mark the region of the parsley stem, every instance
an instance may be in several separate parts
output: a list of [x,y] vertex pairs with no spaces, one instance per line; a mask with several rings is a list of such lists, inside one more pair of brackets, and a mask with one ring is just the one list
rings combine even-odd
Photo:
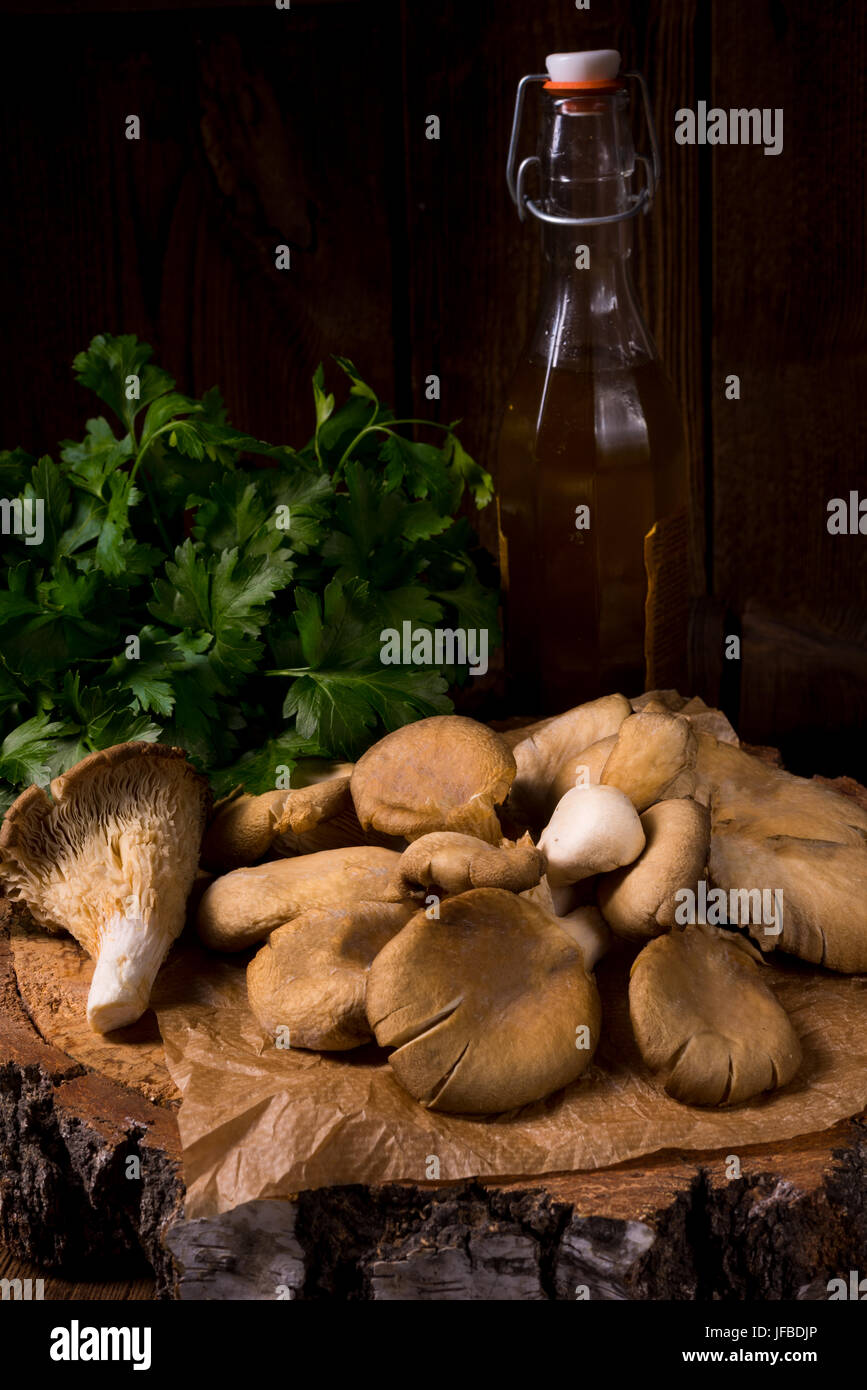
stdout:
[[147,496],[154,522],[165,545],[168,556],[173,555],[173,548],[158,510],[150,479],[145,471],[142,475],[143,488]]
[[364,436],[372,431],[379,431],[396,437],[394,429],[390,426],[417,425],[423,425],[443,430],[448,433],[452,433],[452,427],[438,422],[412,418],[388,421],[388,425],[375,423],[365,426],[351,442],[343,454],[336,467],[334,474],[335,481],[340,475],[343,467],[349,456]]
[[169,432],[176,427],[177,421],[171,421],[155,431],[147,440],[137,452],[130,474],[130,483],[134,482],[140,465],[143,458],[150,448],[156,438],[165,433]]
[[29,701],[33,700],[33,692],[29,690],[18,678],[15,673],[9,666],[6,660],[0,651],[0,665],[25,699]]
[[[143,472],[142,476],[144,490],[147,496],[154,522],[170,556],[173,552],[173,548],[157,508],[154,495],[147,474]],[[129,477],[131,486],[135,481],[141,462],[156,438],[175,427],[176,422],[172,421],[154,432],[139,450],[135,458]]]

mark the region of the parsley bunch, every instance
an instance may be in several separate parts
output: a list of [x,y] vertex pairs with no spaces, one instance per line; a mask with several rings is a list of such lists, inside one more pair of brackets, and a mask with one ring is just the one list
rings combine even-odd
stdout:
[[[216,388],[197,401],[175,391],[175,383],[134,336],[100,336],[74,360],[74,373],[113,413],[88,420],[83,441],[61,443],[58,462],[17,449],[0,453],[0,499],[4,499],[0,555],[0,812],[30,781],[43,785],[90,752],[133,738],[182,745],[220,793],[241,782],[252,793],[274,788],[276,770],[306,756],[355,757],[386,730],[452,707],[446,692],[466,671],[381,665],[380,632],[409,620],[414,627],[488,628],[490,645],[497,643],[497,590],[479,576],[473,531],[456,512],[467,489],[480,508],[491,499],[491,477],[465,453],[452,427],[437,426],[437,443],[409,441],[395,419],[346,358],[335,359],[349,381],[348,397],[338,408],[320,366],[314,377],[315,433],[304,449],[268,445],[231,428]],[[13,501],[43,503],[43,532],[37,545],[12,532]]]

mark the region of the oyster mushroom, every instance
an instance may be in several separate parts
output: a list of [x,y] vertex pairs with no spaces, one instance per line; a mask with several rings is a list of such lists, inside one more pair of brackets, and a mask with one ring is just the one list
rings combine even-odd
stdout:
[[782,905],[781,932],[767,924],[752,930],[761,949],[779,948],[814,964],[845,973],[867,972],[867,814],[852,799],[814,781],[808,781],[765,764],[740,749],[700,733],[696,767],[698,796],[709,804],[711,816],[709,876],[715,886],[739,895],[776,890]]
[[[282,854],[305,853],[318,849],[339,848],[365,843],[365,837],[355,815],[349,790],[350,776],[342,776],[295,789],[277,790],[254,796],[241,794],[220,806],[206,833],[202,847],[202,864],[221,873],[256,863],[272,850]],[[315,840],[311,839],[312,832],[318,832]]]
[[542,866],[541,855],[529,839],[516,845],[506,842],[497,849],[477,837],[449,832],[434,832],[414,841],[403,853],[399,863],[395,888],[400,897],[423,897],[430,891],[446,894],[459,894],[475,887],[495,887],[521,893],[539,882]]
[[550,787],[547,802],[549,816],[566,792],[577,786],[588,785],[598,785],[601,781],[603,769],[617,741],[617,735],[613,734],[593,744],[576,754],[570,754],[558,770]]
[[591,894],[595,886],[595,879],[583,880],[577,887],[561,895],[557,906],[545,876],[537,884],[520,895],[550,915],[581,949],[585,967],[588,971],[592,970],[608,949],[611,939],[611,931],[594,901],[589,900],[574,904],[571,896],[583,896],[582,890],[587,889]]
[[706,865],[710,834],[710,819],[706,808],[693,800],[685,798],[659,802],[646,810],[640,818],[646,841],[644,849],[633,863],[600,877],[597,886],[597,901],[605,919],[618,936],[640,940],[658,936],[675,925],[676,895],[681,888],[695,891]]
[[547,879],[557,906],[557,890],[599,873],[604,873],[633,862],[644,848],[645,837],[640,820],[628,796],[615,787],[598,785],[575,787],[561,799],[540,838],[538,847],[543,856]]
[[351,776],[351,793],[362,827],[413,840],[434,831],[448,830],[475,836],[498,846],[503,835],[494,807],[504,801],[515,772],[515,760],[501,737],[481,723],[461,716],[433,716],[407,725],[388,734],[361,757]]
[[26,903],[34,920],[51,931],[68,931],[96,962],[87,1005],[87,1018],[93,1030],[102,1033],[134,1023],[147,1008],[154,979],[169,948],[184,926],[186,905],[197,871],[199,849],[210,799],[206,781],[195,772],[180,749],[134,741],[92,754],[50,784],[53,801],[38,787],[29,787],[10,808],[0,829],[0,880],[10,897]]
[[[682,791],[684,775],[690,773],[696,759],[696,737],[688,719],[649,709],[632,715],[620,726],[616,742],[605,764],[600,779],[602,784],[618,787],[630,797],[639,814],[656,802],[669,797],[668,788],[680,778]],[[686,790],[692,791],[695,782],[690,782]]]
[[430,920],[422,910],[383,948],[371,966],[367,991],[367,1013],[379,1045],[394,1048],[388,1060],[398,1080],[417,1100],[430,1109],[476,1114],[497,1113],[538,1100],[576,1079],[588,1066],[598,1040],[601,1014],[595,982],[585,969],[581,951],[549,915],[517,895],[500,889],[475,889],[442,902],[439,918]]
[[373,1038],[365,1010],[367,977],[372,962],[389,940],[405,925],[414,908],[403,903],[359,902],[347,906],[314,908],[274,931],[247,966],[247,993],[253,1013],[265,1031],[275,1036],[281,1027],[288,1029],[289,1046],[326,1051],[352,1049]]
[[665,1090],[677,1100],[694,1105],[733,1105],[785,1084],[796,1074],[801,1061],[801,1047],[787,1014],[762,978],[763,958],[742,936],[704,924],[696,924],[649,942],[633,962],[629,986],[629,1008],[634,1033],[645,1062],[662,1076]]
[[229,798],[215,808],[215,814],[204,836],[201,851],[201,863],[210,870],[224,873],[238,867],[256,863],[270,850],[275,838],[275,824],[281,813],[286,795],[285,791],[276,790],[256,796],[242,794]]
[[197,914],[196,925],[201,941],[213,950],[238,952],[268,936],[271,932],[309,910],[320,907],[347,906],[358,901],[386,901],[400,856],[394,851],[374,846],[357,846],[271,861],[255,867],[240,868],[219,878],[204,892]]
[[542,826],[550,813],[552,785],[564,763],[610,736],[616,734],[625,720],[633,714],[630,702],[621,694],[613,694],[587,703],[524,730],[524,737],[515,743],[514,752],[517,771],[508,800],[508,810],[512,816],[530,826]]

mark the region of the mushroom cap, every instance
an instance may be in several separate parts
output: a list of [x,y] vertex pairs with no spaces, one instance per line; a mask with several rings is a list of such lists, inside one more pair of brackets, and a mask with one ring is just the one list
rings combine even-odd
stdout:
[[228,952],[241,951],[302,914],[314,908],[348,906],[360,900],[385,901],[400,857],[395,851],[373,846],[357,846],[271,861],[255,867],[244,867],[218,878],[203,895],[195,921],[200,939],[211,949]]
[[644,848],[645,838],[641,823],[629,797],[616,788],[601,785],[573,787],[559,802],[539,841],[546,867],[546,875],[552,891],[590,876],[618,868],[635,860]]
[[509,797],[508,808],[513,815],[531,826],[541,826],[550,812],[552,784],[563,764],[608,737],[616,734],[623,723],[632,713],[630,702],[621,694],[613,694],[578,706],[562,714],[529,727],[514,749],[517,772]]
[[688,719],[648,709],[632,715],[621,724],[616,742],[606,762],[600,779],[602,784],[616,786],[628,795],[639,814],[666,795],[668,786],[694,766],[696,755],[696,737]]
[[748,893],[758,888],[772,890],[782,896],[782,931],[752,925],[751,932],[765,951],[777,947],[812,964],[843,973],[867,972],[867,846],[842,845],[822,839],[819,824],[814,838],[787,837],[778,822],[755,823],[748,826],[735,822],[717,829],[712,835],[709,859],[709,875],[714,885],[729,892]]
[[465,892],[475,887],[496,887],[519,893],[538,883],[541,874],[542,862],[540,853],[530,842],[514,845],[507,842],[497,849],[477,837],[442,831],[426,835],[413,842],[402,854],[397,873],[396,891],[400,897],[423,897],[430,891],[442,896]]
[[351,775],[351,793],[362,827],[413,840],[433,831],[450,830],[473,835],[498,846],[503,835],[493,808],[504,800],[515,773],[515,760],[501,737],[481,723],[462,716],[445,715],[422,719],[389,733],[362,756]]
[[414,909],[404,903],[358,902],[348,906],[311,909],[273,932],[247,966],[248,997],[254,1015],[264,1030],[274,1036],[282,1026],[288,1029],[289,1046],[327,1051],[352,1049],[372,1039],[365,1008],[368,971],[376,955],[406,922]]
[[406,842],[400,837],[390,837],[373,830],[365,831],[360,824],[350,792],[350,773],[337,778],[293,790],[286,794],[283,812],[276,826],[276,836],[272,848],[274,853],[285,856],[370,844],[386,848],[402,850]]
[[617,734],[612,734],[576,754],[570,754],[559,768],[549,789],[548,815],[568,791],[578,785],[598,785],[602,778],[602,773],[608,758],[617,741]]
[[[206,833],[202,848],[202,863],[215,871],[225,873],[239,867],[255,864],[271,851],[288,854],[311,852],[316,848],[334,848],[365,843],[365,837],[357,820],[349,791],[349,775],[309,784],[303,787],[272,791],[255,796],[243,795],[228,800],[219,807]],[[319,830],[318,843],[310,837]],[[332,828],[333,834],[323,833],[325,827]]]
[[238,867],[256,863],[270,850],[275,838],[275,823],[282,811],[286,793],[280,789],[257,796],[243,794],[228,800],[218,807],[204,837],[201,849],[201,863],[211,870],[224,873]]
[[26,902],[34,920],[51,931],[68,930],[97,963],[88,1003],[90,1026],[103,1032],[134,1022],[146,1009],[153,979],[170,945],[184,927],[186,902],[196,874],[200,843],[211,798],[206,781],[188,764],[183,750],[153,743],[131,742],[92,754],[51,783],[52,802],[41,788],[29,787],[10,808],[0,829],[0,880],[10,897]]
[[[429,919],[422,910],[384,947],[371,966],[367,994],[368,1017],[380,1045],[395,1048],[388,1060],[401,1084],[427,1108],[470,1114],[498,1113],[538,1100],[576,1079],[588,1066],[599,1035],[601,1010],[594,980],[585,970],[581,951],[549,915],[517,895],[500,889],[475,889],[442,902],[439,918]],[[586,1028],[590,1047],[575,1045]]]
[[277,824],[278,835],[289,831],[299,834],[312,830],[324,822],[332,819],[352,806],[350,791],[350,776],[343,776],[311,784],[302,788],[290,789],[285,793],[282,811]]
[[686,887],[695,891],[706,865],[710,836],[710,817],[706,808],[693,800],[685,798],[659,802],[646,810],[640,818],[646,841],[645,848],[632,864],[600,877],[597,887],[597,901],[605,919],[618,935],[639,940],[655,937],[670,929],[675,923],[675,894]]
[[777,890],[782,893],[782,932],[775,936],[760,929],[756,939],[763,949],[779,948],[809,962],[846,973],[867,972],[867,815],[854,800],[814,781],[808,781],[765,764],[742,750],[700,733],[696,770],[699,796],[709,803],[711,815],[709,874],[714,885],[728,891]]
[[852,799],[815,780],[807,780],[761,761],[741,748],[720,741],[702,732],[699,736],[696,762],[697,798],[710,805],[713,825],[733,819],[779,823],[780,832],[792,837],[810,840],[817,835],[834,843],[856,845],[867,844],[867,813]]
[[629,1006],[633,1030],[644,1060],[653,1070],[663,1074],[665,1090],[677,1100],[694,1105],[733,1105],[791,1081],[801,1062],[801,1048],[787,1014],[761,976],[761,956],[742,936],[698,923],[651,941],[637,956],[630,973]]

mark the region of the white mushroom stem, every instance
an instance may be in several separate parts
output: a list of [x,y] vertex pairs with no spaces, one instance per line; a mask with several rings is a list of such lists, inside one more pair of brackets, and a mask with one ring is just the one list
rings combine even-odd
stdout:
[[153,929],[142,916],[115,913],[104,926],[87,1004],[87,1016],[90,1026],[100,1034],[134,1023],[147,1008],[152,986],[170,944],[170,939],[165,933]]
[[608,950],[611,940],[611,932],[600,911],[595,906],[587,905],[578,908],[566,915],[557,918],[558,924],[576,943],[581,949],[586,970],[591,971]]
[[575,898],[575,885],[570,883],[551,886],[549,881],[549,888],[554,915],[559,918],[567,916],[573,909]]

